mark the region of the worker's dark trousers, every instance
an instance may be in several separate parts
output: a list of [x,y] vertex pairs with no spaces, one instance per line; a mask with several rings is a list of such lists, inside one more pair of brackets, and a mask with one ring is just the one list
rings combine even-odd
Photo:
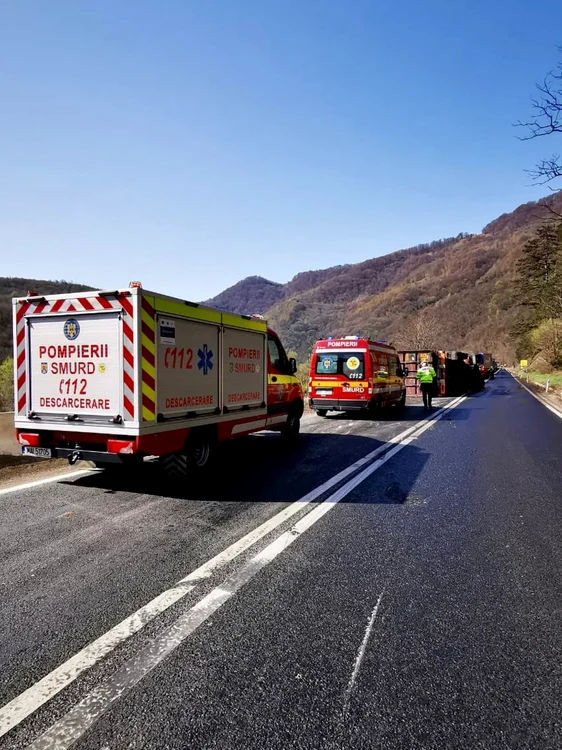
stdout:
[[423,398],[424,407],[431,407],[432,403],[433,389],[433,383],[427,383],[421,382],[421,387]]

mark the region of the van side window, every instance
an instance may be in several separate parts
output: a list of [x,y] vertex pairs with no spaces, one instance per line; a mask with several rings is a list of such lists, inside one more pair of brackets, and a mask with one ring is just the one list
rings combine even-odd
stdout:
[[389,367],[387,355],[379,352],[375,352],[375,358],[374,377],[387,377],[389,373],[388,372],[388,367]]
[[388,372],[390,376],[396,376],[397,364],[396,360],[394,356],[389,356],[388,359]]
[[289,372],[290,366],[286,355],[279,342],[274,338],[268,335],[268,349],[270,362],[273,367],[283,372]]

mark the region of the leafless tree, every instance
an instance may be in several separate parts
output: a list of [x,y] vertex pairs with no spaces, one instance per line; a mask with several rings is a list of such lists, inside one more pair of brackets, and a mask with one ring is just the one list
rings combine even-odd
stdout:
[[[531,119],[527,121],[520,121],[515,125],[527,129],[527,135],[523,136],[520,140],[529,140],[562,132],[562,62],[553,70],[547,74],[542,83],[536,84],[538,95],[531,99],[533,113]],[[543,159],[531,170],[526,170],[535,183],[541,185],[549,183],[558,178],[562,177],[562,161],[559,153],[554,153],[551,157]],[[562,52],[562,48],[558,49]]]
[[442,331],[442,327],[435,311],[429,307],[415,313],[406,319],[400,327],[397,333],[393,338],[393,343],[399,349],[405,350],[409,349],[413,350],[432,350],[441,346],[440,340]]

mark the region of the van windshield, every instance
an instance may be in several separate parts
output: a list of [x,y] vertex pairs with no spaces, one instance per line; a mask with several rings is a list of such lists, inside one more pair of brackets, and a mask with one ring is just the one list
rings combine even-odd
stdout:
[[317,356],[315,372],[319,375],[341,375],[350,380],[360,380],[364,379],[365,375],[364,354],[357,352],[332,352],[324,354],[320,353]]

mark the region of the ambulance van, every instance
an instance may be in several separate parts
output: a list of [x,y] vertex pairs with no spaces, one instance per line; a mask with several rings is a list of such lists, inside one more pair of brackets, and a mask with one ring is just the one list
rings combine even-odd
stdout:
[[407,371],[402,367],[395,348],[385,342],[377,342],[355,336],[346,336],[341,338],[330,338],[318,341],[314,346],[311,361],[309,380],[309,405],[319,416],[324,417],[331,411],[364,411],[375,415],[384,407],[394,405],[402,410],[406,402],[406,389],[405,378]]

